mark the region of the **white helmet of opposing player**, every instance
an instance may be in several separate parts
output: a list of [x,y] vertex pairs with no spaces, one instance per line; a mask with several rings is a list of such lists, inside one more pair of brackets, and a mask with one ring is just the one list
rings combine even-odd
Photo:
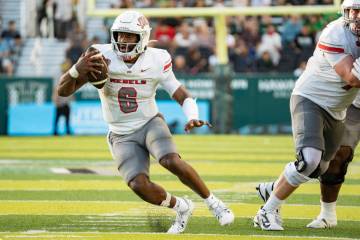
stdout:
[[355,10],[360,10],[360,0],[344,0],[341,6],[342,15],[345,23],[349,28],[356,36],[360,36],[360,19],[358,16],[358,11],[352,11]]
[[[131,59],[144,52],[145,51],[149,41],[151,28],[150,29],[149,23],[145,16],[137,11],[130,10],[123,13],[116,18],[111,28],[111,41],[114,50],[116,54],[124,59]],[[119,42],[118,35],[120,32],[130,33],[138,35],[138,43],[133,43]],[[125,50],[120,51],[119,46],[121,45],[125,45]]]

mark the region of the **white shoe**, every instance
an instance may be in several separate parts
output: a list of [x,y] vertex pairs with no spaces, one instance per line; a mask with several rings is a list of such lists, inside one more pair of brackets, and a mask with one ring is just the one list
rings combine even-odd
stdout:
[[194,203],[190,200],[186,198],[183,198],[183,199],[186,203],[188,205],[188,209],[184,211],[180,212],[181,211],[177,211],[176,218],[174,222],[167,232],[167,233],[172,234],[178,234],[184,232],[185,229],[194,209]]
[[[280,210],[278,209],[276,210],[275,210],[273,214],[274,214],[277,222],[281,227],[283,223],[283,222],[280,212]],[[255,228],[260,227],[257,216],[258,215],[254,216],[253,221],[253,225]]]
[[276,211],[265,211],[264,209],[260,209],[257,213],[256,218],[256,224],[254,220],[254,226],[257,225],[258,227],[259,225],[262,230],[273,231],[280,231],[284,230],[281,223],[279,222],[278,221],[276,215]]
[[209,206],[209,209],[213,214],[219,222],[221,226],[228,225],[232,223],[233,223],[234,219],[235,218],[233,212],[220,200],[218,200],[213,203],[213,204]]
[[[258,196],[266,203],[268,199],[269,199],[272,192],[273,191],[275,182],[263,182],[265,183],[260,183],[256,188]],[[283,221],[281,216],[280,209],[277,209],[275,212],[277,222],[281,223],[279,224],[282,225],[283,223]],[[254,227],[259,226],[256,221],[256,217],[255,215],[253,222],[254,222]]]
[[306,226],[307,228],[322,229],[328,228],[332,228],[337,226],[337,220],[330,219],[326,219],[319,216],[310,223]]
[[276,182],[266,182],[264,183],[260,183],[256,188],[258,196],[265,202],[268,200],[274,188],[274,183]]

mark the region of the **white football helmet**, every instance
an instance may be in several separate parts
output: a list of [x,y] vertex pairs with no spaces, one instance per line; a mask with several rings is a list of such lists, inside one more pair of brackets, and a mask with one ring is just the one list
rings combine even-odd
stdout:
[[360,18],[359,18],[356,16],[351,16],[350,11],[351,9],[355,9],[360,10],[360,0],[344,0],[341,6],[341,10],[343,18],[345,23],[349,28],[352,32],[354,34],[357,36],[360,36]]
[[[137,11],[129,10],[119,15],[115,20],[111,28],[111,41],[114,50],[118,56],[124,59],[131,59],[144,52],[145,51],[149,41],[151,28],[150,29],[149,23],[145,16]],[[118,36],[117,38],[119,32],[123,32],[137,34],[139,39],[137,43],[132,43],[118,42]],[[119,46],[120,45],[126,44],[126,51],[120,51]]]

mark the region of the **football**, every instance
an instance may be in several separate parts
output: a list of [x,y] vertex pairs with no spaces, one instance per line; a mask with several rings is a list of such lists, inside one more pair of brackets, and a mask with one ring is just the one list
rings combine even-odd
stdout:
[[[105,66],[100,69],[101,73],[93,72],[89,72],[87,75],[87,77],[90,83],[94,86],[99,89],[103,88],[106,83],[106,81],[108,77],[108,70],[107,66]],[[99,52],[96,48],[92,47],[89,47],[86,52],[86,54],[89,52],[95,51]],[[100,61],[96,61],[100,63],[102,62]]]

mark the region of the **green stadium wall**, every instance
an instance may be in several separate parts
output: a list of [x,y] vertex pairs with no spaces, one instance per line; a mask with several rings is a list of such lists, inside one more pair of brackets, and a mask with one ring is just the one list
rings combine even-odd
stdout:
[[[241,132],[240,129],[250,129],[259,126],[284,126],[288,128],[290,125],[289,100],[296,78],[291,74],[239,74],[234,76],[231,82],[232,101],[231,128],[234,132]],[[32,102],[42,103],[51,101],[52,82],[52,78],[12,78],[0,77],[0,134],[6,134],[7,108],[9,104]],[[206,100],[213,104],[215,95],[215,82],[212,76],[207,74],[193,76],[176,74],[178,78],[196,99]],[[88,101],[90,100],[99,101],[97,90],[92,86],[88,84],[83,87],[75,95],[76,101]],[[170,99],[167,93],[160,88],[157,93],[157,100]],[[243,130],[244,134],[248,130]]]
[[42,104],[51,101],[51,98],[53,86],[53,82],[52,78],[21,77],[0,77],[0,134],[3,135],[7,133],[7,121],[8,105],[15,105],[21,103],[31,103]]

